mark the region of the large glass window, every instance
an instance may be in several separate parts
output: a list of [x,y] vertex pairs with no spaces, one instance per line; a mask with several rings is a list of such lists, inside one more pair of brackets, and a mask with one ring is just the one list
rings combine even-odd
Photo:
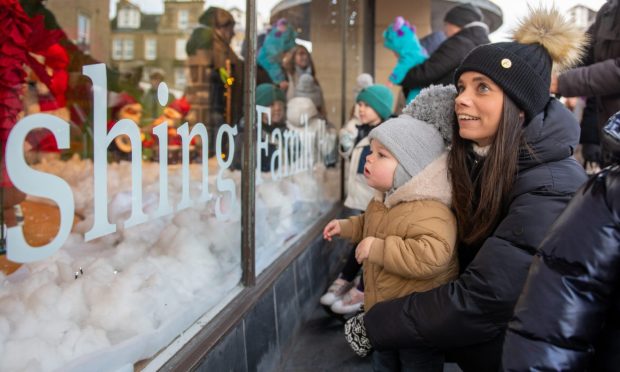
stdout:
[[[177,336],[198,330],[243,289],[242,277],[259,275],[302,237],[340,198],[340,162],[335,143],[341,123],[341,68],[338,36],[341,23],[319,25],[314,32],[302,17],[274,16],[271,22],[259,22],[259,40],[270,42],[269,26],[287,38],[286,48],[266,59],[279,66],[280,74],[261,62],[266,57],[255,50],[256,59],[245,61],[240,57],[248,36],[243,9],[214,9],[205,1],[166,0],[160,3],[119,1],[111,5],[110,14],[91,13],[82,19],[78,10],[59,1],[33,2],[23,0],[11,4],[11,19],[27,24],[17,30],[37,30],[34,35],[18,35],[37,43],[19,46],[28,58],[11,65],[23,79],[7,90],[14,95],[5,100],[11,112],[0,121],[2,226],[0,244],[0,371],[87,370],[118,370],[178,346]],[[253,108],[256,122],[246,122],[244,73],[250,66],[258,68]],[[63,23],[78,19],[78,40],[91,41],[91,54],[86,54],[61,31],[75,25]],[[246,167],[244,147],[254,133],[257,142],[249,148],[257,163]],[[258,11],[268,19],[274,2],[257,1]],[[252,227],[255,237],[250,247],[242,246],[242,236]],[[29,6],[29,17],[23,17],[22,3]],[[89,33],[90,25],[97,25],[96,35]],[[86,9],[91,0],[77,0]]]

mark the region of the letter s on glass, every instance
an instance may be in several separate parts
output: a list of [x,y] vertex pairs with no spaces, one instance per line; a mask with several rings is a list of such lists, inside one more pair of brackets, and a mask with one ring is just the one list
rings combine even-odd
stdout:
[[51,131],[60,149],[69,148],[69,124],[60,118],[47,114],[34,114],[24,118],[15,125],[8,138],[6,148],[6,163],[8,175],[15,187],[25,193],[53,200],[58,205],[60,212],[60,227],[57,235],[51,242],[43,246],[34,248],[28,244],[25,240],[21,226],[10,227],[7,231],[7,258],[12,261],[23,263],[37,261],[50,256],[66,242],[72,228],[75,208],[73,195],[70,187],[62,178],[32,169],[25,161],[23,144],[28,133],[35,128],[44,128]]

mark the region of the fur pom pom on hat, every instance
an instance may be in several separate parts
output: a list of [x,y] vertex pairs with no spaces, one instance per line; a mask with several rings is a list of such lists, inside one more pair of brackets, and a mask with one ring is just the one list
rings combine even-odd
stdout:
[[587,38],[584,32],[580,31],[554,8],[548,9],[542,7],[535,9],[530,8],[529,16],[522,20],[513,35],[514,42],[505,42],[482,45],[472,50],[465,58],[455,72],[455,84],[465,71],[475,71],[486,75],[502,88],[507,95],[525,112],[527,122],[543,110],[549,100],[550,95],[549,90],[553,64],[560,68],[567,68],[579,61],[583,53]]
[[448,144],[454,120],[454,98],[456,94],[456,90],[453,85],[445,86],[436,85],[423,89],[417,97],[405,109],[399,117],[388,120],[371,131],[369,135],[370,140],[376,139],[395,156],[399,164],[396,168],[393,185],[395,189],[403,185],[446,151],[446,145]]

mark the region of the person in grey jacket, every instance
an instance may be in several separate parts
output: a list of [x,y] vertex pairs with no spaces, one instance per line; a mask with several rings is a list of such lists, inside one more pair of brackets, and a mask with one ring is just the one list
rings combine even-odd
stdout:
[[[596,112],[598,125],[598,134],[608,118],[620,109],[620,0],[608,0],[598,11],[595,21],[589,29],[588,34],[591,41],[582,65],[563,73],[558,76],[553,76],[550,87],[551,92],[560,94],[566,97],[582,96],[595,97]],[[598,153],[595,149],[587,148],[595,145],[591,141],[584,143],[584,155]],[[605,164],[605,152],[603,148],[601,161]]]
[[603,139],[612,156],[613,164],[600,172],[581,188],[546,236],[532,265],[507,333],[503,353],[503,366],[505,371],[548,370],[566,370],[617,371],[620,366],[620,298],[620,279],[620,111],[609,120],[603,131]]
[[516,31],[513,42],[494,43],[477,47],[462,62],[455,74],[458,94],[455,101],[457,121],[453,127],[453,139],[449,157],[449,169],[453,190],[453,204],[459,228],[459,255],[461,275],[455,280],[431,290],[376,304],[366,315],[351,318],[348,322],[355,323],[347,337],[353,346],[366,345],[380,350],[426,348],[432,347],[443,352],[447,359],[454,361],[465,371],[497,371],[501,364],[501,353],[505,332],[535,253],[547,230],[564,209],[576,190],[587,179],[583,169],[572,156],[579,134],[578,122],[571,112],[549,94],[552,61],[561,64],[572,64],[578,56],[584,37],[556,10],[536,9]]
[[478,8],[470,4],[461,4],[452,8],[444,17],[444,33],[447,37],[431,55],[426,61],[410,69],[401,83],[404,95],[408,96],[410,90],[424,88],[432,84],[451,84],[454,72],[463,58],[473,49],[477,46],[489,43],[488,34],[488,26],[482,22],[483,16]]

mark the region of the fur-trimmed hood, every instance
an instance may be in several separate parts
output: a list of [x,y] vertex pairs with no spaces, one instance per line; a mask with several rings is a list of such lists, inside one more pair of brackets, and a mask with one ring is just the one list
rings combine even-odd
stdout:
[[418,200],[436,200],[451,208],[451,198],[452,194],[451,185],[448,179],[447,160],[447,152],[444,153],[428,165],[419,174],[384,198],[384,194],[380,192],[376,193],[374,199],[380,202],[383,202],[386,207],[390,208],[402,202],[406,202]]

